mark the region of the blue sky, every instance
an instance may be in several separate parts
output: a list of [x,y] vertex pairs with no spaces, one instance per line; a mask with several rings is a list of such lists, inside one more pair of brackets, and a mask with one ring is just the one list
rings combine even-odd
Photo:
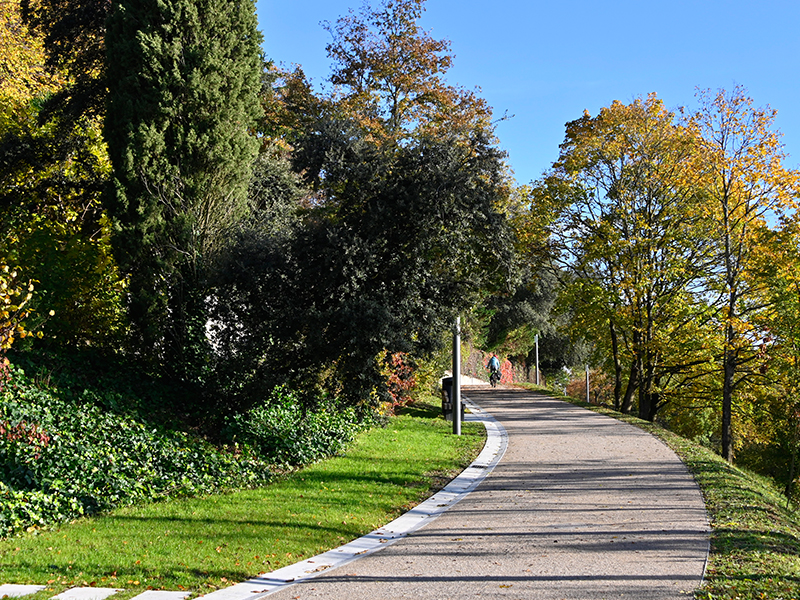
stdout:
[[[654,91],[669,108],[695,107],[695,88],[727,89],[742,84],[758,106],[769,105],[779,111],[775,126],[784,134],[788,167],[800,167],[800,3],[795,0],[705,0],[658,2],[622,0],[599,2],[584,0],[529,1],[513,0],[427,0],[421,26],[437,39],[450,39],[455,60],[447,81],[471,89],[478,87],[498,117],[506,111],[515,118],[499,124],[496,132],[519,184],[538,178],[557,157],[566,122],[579,118],[586,108],[593,115],[616,99],[626,103]],[[319,90],[331,70],[325,47],[331,36],[319,25],[323,21],[333,22],[350,8],[359,9],[363,0],[256,0],[266,55],[278,64],[300,64]]]

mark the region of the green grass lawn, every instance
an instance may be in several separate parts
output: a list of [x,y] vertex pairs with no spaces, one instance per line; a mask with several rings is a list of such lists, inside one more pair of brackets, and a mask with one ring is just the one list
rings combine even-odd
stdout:
[[42,600],[73,586],[119,587],[127,591],[114,597],[123,600],[147,589],[190,590],[198,595],[285,566],[340,545],[384,525],[436,491],[471,462],[483,446],[485,432],[480,424],[464,423],[461,437],[451,435],[452,425],[439,417],[433,398],[430,404],[420,403],[391,420],[387,428],[377,428],[362,434],[346,455],[315,464],[264,488],[122,509],[94,518],[80,520],[55,529],[0,541],[0,583],[48,584],[47,589],[29,598]]
[[[710,450],[676,435],[658,426],[634,417],[571,399],[564,398],[571,402],[634,424],[658,436],[678,454],[693,474],[703,493],[712,529],[711,538],[711,551],[704,585],[694,597],[705,600],[800,600],[800,515],[786,503],[786,499],[771,481],[731,465]],[[535,386],[525,386],[535,390],[546,391]]]

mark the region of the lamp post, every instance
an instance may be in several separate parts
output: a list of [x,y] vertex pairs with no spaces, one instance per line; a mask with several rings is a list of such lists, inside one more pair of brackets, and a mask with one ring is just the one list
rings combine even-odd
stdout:
[[590,374],[588,362],[585,367],[585,375],[586,397],[586,402],[591,404],[590,391]]
[[461,360],[460,353],[460,317],[456,317],[455,325],[453,333],[453,362],[452,371],[453,375],[452,390],[453,428],[453,435],[461,435],[461,368],[460,364]]

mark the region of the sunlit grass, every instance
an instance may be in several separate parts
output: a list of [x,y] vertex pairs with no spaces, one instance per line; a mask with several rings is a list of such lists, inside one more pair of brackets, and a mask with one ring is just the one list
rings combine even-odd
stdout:
[[46,584],[49,589],[29,598],[42,600],[72,586],[118,587],[127,591],[114,597],[123,600],[147,589],[189,590],[201,594],[285,566],[342,544],[383,525],[426,498],[471,462],[483,444],[483,426],[464,422],[461,437],[451,435],[451,424],[436,416],[435,406],[422,404],[391,420],[388,426],[364,433],[344,456],[318,463],[265,488],[121,509],[96,518],[80,520],[51,531],[0,541],[0,583]]

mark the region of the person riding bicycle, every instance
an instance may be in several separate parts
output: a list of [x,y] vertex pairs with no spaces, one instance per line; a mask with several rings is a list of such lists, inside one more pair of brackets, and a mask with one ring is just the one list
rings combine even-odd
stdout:
[[500,379],[500,362],[497,356],[493,354],[488,363],[488,367],[490,371],[490,381],[494,378]]

